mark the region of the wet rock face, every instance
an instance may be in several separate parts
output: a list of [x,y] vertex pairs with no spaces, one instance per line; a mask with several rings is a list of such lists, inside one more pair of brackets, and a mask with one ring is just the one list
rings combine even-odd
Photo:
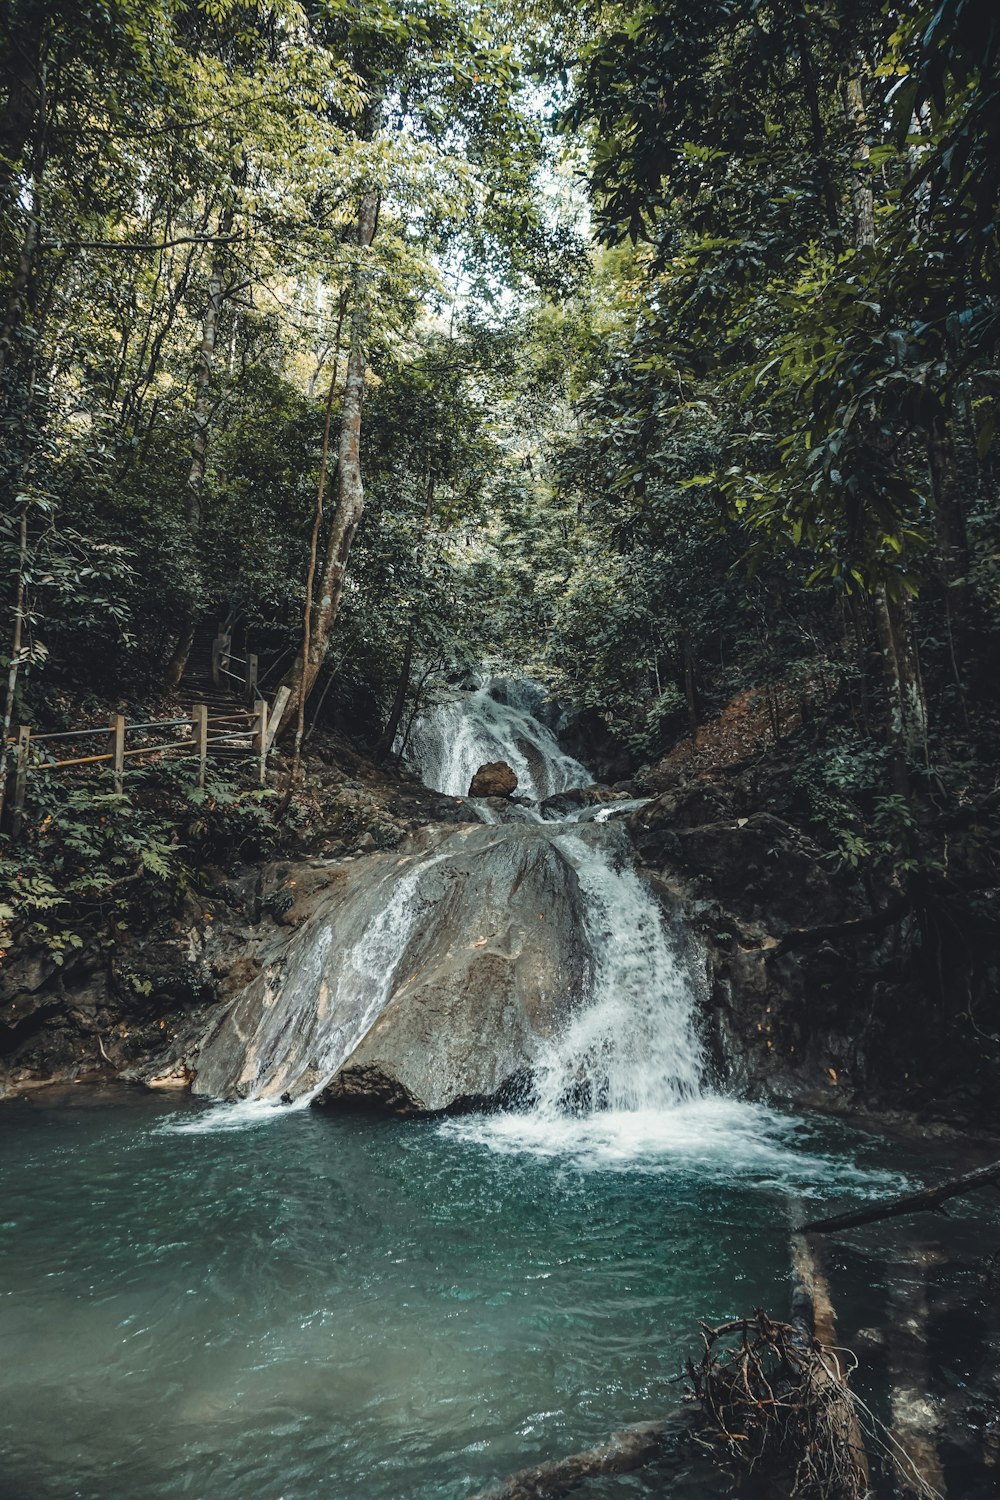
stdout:
[[[905,1044],[907,1022],[893,1012],[915,1003],[899,967],[894,929],[853,933],[850,926],[872,914],[863,883],[849,871],[838,871],[806,829],[796,825],[790,796],[781,786],[760,787],[747,775],[677,781],[628,820],[639,854],[670,905],[681,909],[706,954],[710,991],[706,1020],[716,1076],[740,1092],[829,1110],[880,1102],[888,1067],[904,1075],[911,1063],[893,1063]],[[803,929],[818,929],[823,939],[785,947],[782,939]],[[880,992],[888,986],[898,998]]]
[[396,854],[375,855],[331,867],[293,909],[298,919],[290,935],[271,936],[257,955],[258,970],[207,1032],[188,1064],[195,1073],[194,1091],[217,1098],[302,1098],[324,1090],[327,1097],[382,1105],[401,1112],[438,1111],[463,1101],[493,1099],[524,1074],[582,996],[589,959],[577,872],[546,831],[536,823],[502,828],[475,826],[427,831]]
[[833,878],[823,852],[800,828],[760,806],[740,783],[677,782],[628,819],[637,850],[670,901],[681,905],[707,956],[711,995],[707,1019],[716,1075],[742,1092],[830,1105],[856,1085],[863,1065],[858,1042],[852,1042],[849,1057],[844,1039],[853,1033],[846,1016],[858,1002],[848,957],[817,946],[774,956],[782,935],[797,927],[847,922],[865,913],[863,893],[854,880]]
[[518,778],[510,765],[503,761],[484,764],[478,769],[472,779],[468,793],[469,797],[510,797],[518,787]]
[[328,1099],[387,1104],[401,1112],[440,1111],[459,1104],[488,1101],[504,1093],[529,1070],[542,1045],[559,1031],[583,993],[589,953],[583,939],[581,897],[577,875],[567,859],[536,826],[489,835],[486,829],[469,839],[461,857],[438,864],[428,877],[427,895],[433,913],[427,924],[414,932],[397,969],[401,979],[380,1017],[325,1090]]
[[544,800],[540,805],[540,810],[544,817],[555,819],[562,818],[588,808],[597,808],[626,799],[627,793],[617,789],[594,785],[589,787],[575,788],[554,795]]

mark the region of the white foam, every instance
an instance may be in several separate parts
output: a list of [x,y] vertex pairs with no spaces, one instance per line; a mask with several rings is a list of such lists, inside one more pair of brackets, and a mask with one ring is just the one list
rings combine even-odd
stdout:
[[481,1114],[453,1118],[441,1123],[438,1130],[452,1141],[475,1145],[501,1155],[524,1154],[536,1157],[565,1160],[584,1170],[636,1169],[662,1173],[691,1172],[702,1181],[817,1192],[850,1190],[859,1196],[897,1190],[905,1185],[899,1176],[857,1165],[847,1157],[810,1149],[813,1130],[803,1121],[761,1105],[721,1096],[709,1096],[664,1108],[598,1111],[582,1116],[551,1117],[537,1112]]
[[198,1135],[241,1130],[258,1126],[273,1124],[278,1116],[301,1111],[311,1103],[311,1097],[304,1097],[290,1104],[283,1104],[271,1099],[250,1099],[229,1103],[216,1104],[197,1114],[178,1116],[162,1122],[155,1129],[155,1133],[186,1134]]
[[554,1039],[535,1067],[536,1114],[557,1124],[572,1105],[571,1119],[579,1119],[579,1111],[657,1111],[700,1094],[704,1065],[695,1025],[696,978],[667,934],[663,917],[652,891],[628,863],[623,845],[612,841],[589,842],[574,834],[560,834],[554,840],[576,869],[584,902],[584,927],[593,958],[588,995],[561,1034]]

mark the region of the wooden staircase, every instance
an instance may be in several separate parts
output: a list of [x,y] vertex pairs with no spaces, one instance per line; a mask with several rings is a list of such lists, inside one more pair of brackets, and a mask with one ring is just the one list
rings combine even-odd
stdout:
[[255,734],[259,728],[259,704],[264,701],[257,690],[257,657],[249,654],[246,658],[235,657],[231,650],[231,638],[228,633],[205,628],[196,633],[180,685],[180,692],[195,705],[205,705],[211,722],[213,758],[232,763],[246,760],[255,754]]

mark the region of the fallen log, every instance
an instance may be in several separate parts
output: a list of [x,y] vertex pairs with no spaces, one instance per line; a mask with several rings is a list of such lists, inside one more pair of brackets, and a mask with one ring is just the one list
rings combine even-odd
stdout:
[[794,1283],[792,1301],[792,1326],[799,1334],[798,1345],[801,1358],[808,1360],[811,1350],[818,1346],[823,1355],[812,1377],[815,1399],[826,1401],[831,1407],[833,1419],[829,1427],[836,1445],[844,1450],[847,1471],[838,1477],[840,1488],[854,1486],[858,1495],[866,1496],[870,1489],[870,1468],[858,1416],[848,1384],[854,1358],[838,1347],[837,1321],[828,1279],[822,1264],[820,1248],[803,1235],[793,1233],[790,1246]]
[[1000,1183],[1000,1161],[934,1188],[881,1201],[870,1207],[841,1215],[809,1222],[794,1231],[799,1234],[834,1232],[890,1218],[904,1216],[915,1212],[939,1209],[941,1204],[950,1199],[992,1184]]
[[660,1456],[669,1437],[680,1434],[686,1424],[680,1419],[649,1422],[628,1427],[616,1433],[603,1445],[514,1473],[494,1488],[469,1497],[469,1500],[556,1500],[570,1493],[585,1481],[595,1477],[633,1472]]

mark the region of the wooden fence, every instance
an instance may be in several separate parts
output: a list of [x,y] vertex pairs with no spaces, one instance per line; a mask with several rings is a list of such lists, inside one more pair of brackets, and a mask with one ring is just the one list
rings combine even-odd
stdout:
[[[213,639],[211,659],[211,674],[213,683],[218,687],[224,686],[223,678],[238,685],[240,693],[249,706],[255,704],[259,700],[258,685],[258,656],[250,652],[246,658],[234,657],[231,652],[231,635],[223,630]],[[242,668],[242,671],[234,671],[233,667]]]
[[[189,717],[129,724],[124,715],[114,714],[108,726],[36,734],[25,724],[9,743],[16,746],[12,795],[9,800],[10,830],[15,837],[21,830],[28,779],[33,775],[76,768],[97,767],[111,769],[116,791],[123,791],[126,763],[167,756],[196,759],[198,786],[205,787],[208,756],[222,754],[252,761],[258,784],[264,784],[267,756],[288,697],[288,689],[281,689],[270,712],[266,701],[258,696],[252,708],[216,710],[204,703],[195,705]],[[130,747],[128,736],[161,734],[170,730],[173,736]],[[91,741],[104,742],[104,748],[94,753],[77,753]]]

